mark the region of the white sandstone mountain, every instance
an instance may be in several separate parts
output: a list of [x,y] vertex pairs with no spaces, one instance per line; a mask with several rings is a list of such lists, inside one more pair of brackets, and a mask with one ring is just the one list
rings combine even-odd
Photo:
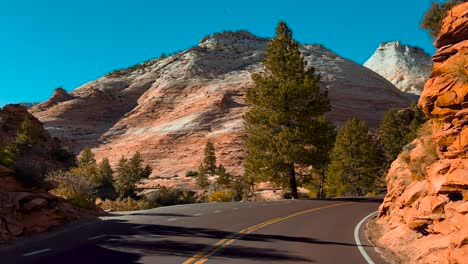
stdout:
[[[244,157],[243,136],[244,130],[242,116],[248,109],[245,100],[245,92],[254,86],[250,73],[261,71],[264,51],[269,39],[259,38],[245,31],[216,33],[201,40],[198,45],[185,51],[163,58],[152,60],[125,70],[116,71],[86,84],[65,95],[63,90],[57,90],[54,96],[46,102],[34,106],[30,111],[42,121],[51,133],[76,152],[87,146],[93,147],[98,159],[107,155],[113,164],[123,155],[129,155],[138,149],[153,168],[153,174],[167,178],[184,175],[185,171],[196,169],[202,158],[204,146],[208,139],[215,144],[218,161],[235,174],[241,174]],[[322,88],[328,90],[332,106],[329,116],[337,125],[352,117],[367,121],[374,129],[387,109],[397,107],[406,107],[411,103],[400,91],[384,78],[367,68],[341,57],[320,45],[302,45],[301,50],[309,65],[313,66],[322,77]],[[188,180],[176,177],[175,184]]]
[[403,45],[399,41],[395,41],[381,44],[374,53],[363,65],[379,74],[388,80],[403,92],[420,95],[423,89],[425,83],[429,77],[432,67],[432,59],[425,51],[420,48]]

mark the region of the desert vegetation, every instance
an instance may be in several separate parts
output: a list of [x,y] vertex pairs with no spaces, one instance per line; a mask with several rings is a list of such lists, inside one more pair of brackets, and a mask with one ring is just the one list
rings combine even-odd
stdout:
[[433,2],[430,8],[426,12],[421,23],[421,28],[427,30],[430,36],[434,39],[439,36],[443,20],[447,15],[448,11],[457,5],[466,2],[466,0],[449,0],[441,4],[437,2]]
[[[229,173],[223,165],[217,165],[216,151],[213,143],[209,141],[206,144],[204,152],[204,157],[195,176],[196,184],[205,192],[200,198],[201,201],[216,202],[221,202],[240,201],[244,198],[246,198],[246,187],[241,176],[235,176]],[[193,170],[186,173],[189,174],[193,174]]]

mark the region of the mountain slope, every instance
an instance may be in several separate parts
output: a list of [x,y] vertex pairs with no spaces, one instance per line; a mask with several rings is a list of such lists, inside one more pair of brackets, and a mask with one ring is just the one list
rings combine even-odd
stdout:
[[[244,98],[245,92],[254,86],[250,73],[262,70],[261,62],[268,40],[257,37],[245,31],[217,33],[202,39],[197,46],[169,57],[154,60],[123,70],[116,71],[82,86],[66,95],[60,90],[49,100],[32,108],[31,112],[43,122],[52,134],[58,137],[76,153],[86,146],[93,146],[98,158],[107,156],[114,162],[123,155],[139,150],[153,168],[154,176],[170,177],[176,174],[184,174],[187,169],[196,169],[202,158],[203,147],[208,139],[214,142],[220,162],[236,174],[242,173],[243,147],[243,125],[242,116],[247,110]],[[369,69],[341,57],[320,45],[303,45],[301,49],[309,65],[313,65],[322,76],[322,88],[328,89],[333,109],[329,115],[337,125],[352,117],[366,120],[372,127],[376,127],[385,110],[394,107],[405,107],[411,102],[389,82]]]
[[364,66],[376,72],[388,80],[403,92],[420,95],[427,80],[431,72],[432,64],[431,57],[420,48],[403,45],[398,41],[381,44],[370,58],[365,62]]

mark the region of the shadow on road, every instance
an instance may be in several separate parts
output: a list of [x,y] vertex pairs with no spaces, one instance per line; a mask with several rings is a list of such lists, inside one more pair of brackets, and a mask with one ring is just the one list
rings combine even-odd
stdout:
[[308,237],[276,235],[260,234],[249,234],[243,235],[239,233],[215,229],[164,225],[147,225],[141,228],[135,229],[136,225],[118,219],[112,220],[112,229],[115,233],[108,236],[95,245],[91,243],[69,252],[65,252],[50,258],[45,258],[36,263],[117,263],[140,263],[142,257],[155,259],[156,263],[160,260],[164,263],[164,257],[180,257],[181,262],[200,252],[210,248],[221,239],[235,237],[239,240],[261,243],[257,247],[234,245],[230,245],[219,252],[214,258],[223,258],[251,260],[270,262],[275,261],[303,262],[312,263],[317,261],[292,254],[287,251],[274,248],[262,243],[270,243],[273,247],[275,241],[283,241],[313,244],[347,246],[356,246],[355,244],[320,240]]

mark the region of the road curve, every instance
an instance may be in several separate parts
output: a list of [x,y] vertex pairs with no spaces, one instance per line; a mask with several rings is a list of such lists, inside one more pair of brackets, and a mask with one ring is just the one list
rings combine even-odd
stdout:
[[[367,263],[356,244],[354,234],[356,225],[364,218],[377,209],[379,200],[365,199],[363,200],[290,200],[270,202],[221,203],[183,205],[159,208],[106,217],[96,222],[67,229],[37,238],[18,242],[13,246],[0,248],[1,263],[101,263],[182,263],[186,264],[221,263]],[[383,263],[361,232],[362,248],[369,252],[374,263]]]

